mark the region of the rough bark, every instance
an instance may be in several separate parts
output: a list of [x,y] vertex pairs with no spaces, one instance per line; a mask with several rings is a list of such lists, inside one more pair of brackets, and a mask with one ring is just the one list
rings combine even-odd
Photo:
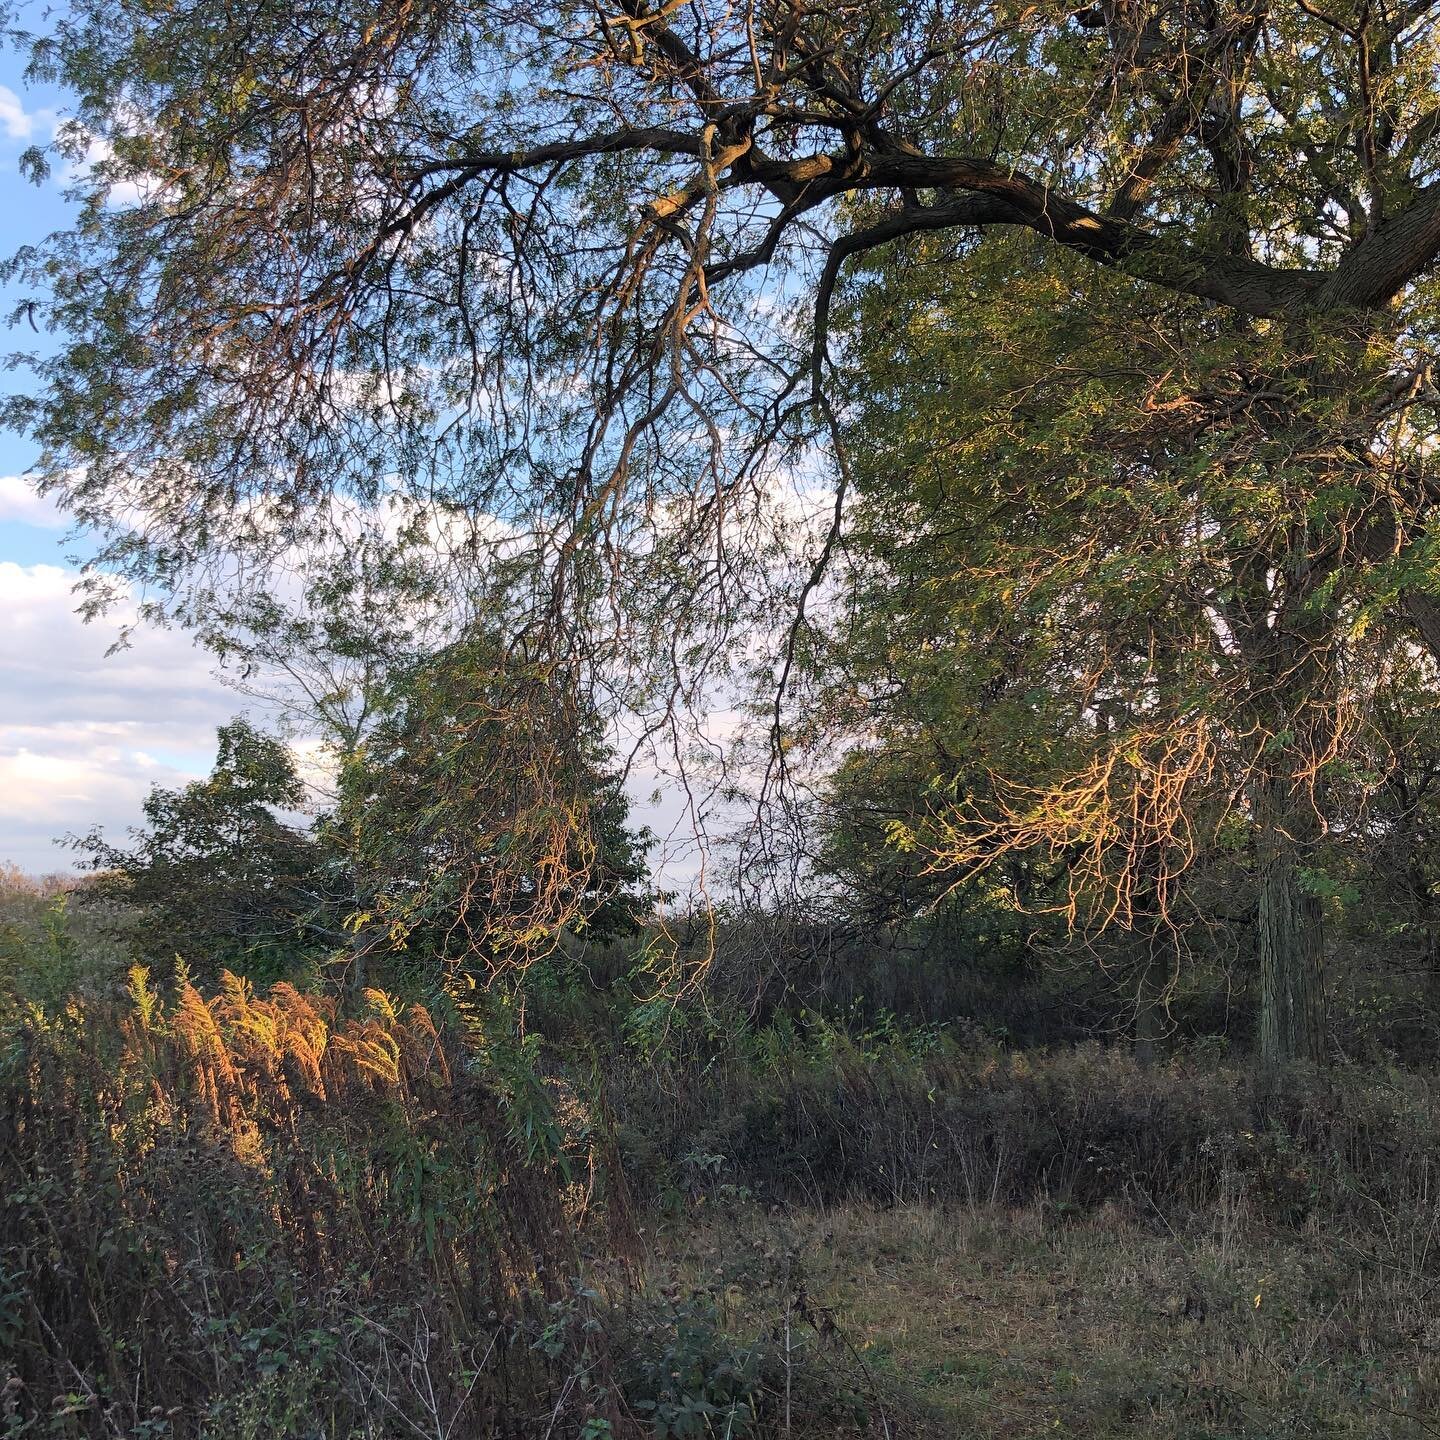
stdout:
[[1259,776],[1253,790],[1259,884],[1257,931],[1260,985],[1258,1050],[1263,1065],[1276,1066],[1298,1060],[1323,1063],[1327,1053],[1324,972],[1324,931],[1320,900],[1304,883],[1303,869],[1318,826],[1312,802],[1296,794],[1287,776]]
[[1166,1033],[1166,997],[1178,968],[1177,939],[1173,930],[1168,924],[1158,923],[1146,939],[1137,988],[1135,1030],[1135,1058],[1142,1067],[1151,1067],[1158,1058],[1159,1047]]

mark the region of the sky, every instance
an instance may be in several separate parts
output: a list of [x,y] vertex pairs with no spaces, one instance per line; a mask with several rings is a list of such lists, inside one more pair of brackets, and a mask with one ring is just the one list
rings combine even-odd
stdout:
[[[207,773],[215,755],[215,729],[249,704],[214,678],[212,660],[179,631],[137,630],[130,648],[108,656],[126,618],[122,612],[85,624],[76,613],[77,554],[84,554],[85,538],[68,536],[68,525],[24,478],[36,455],[29,442],[0,428],[0,860],[37,874],[72,868],[75,854],[55,841],[101,824],[116,839],[140,818],[140,803],[153,784],[175,785]],[[37,188],[20,175],[18,160],[27,147],[49,141],[64,100],[57,92],[26,87],[19,58],[0,49],[0,254],[6,255],[68,223],[62,175]],[[0,351],[30,346],[29,331],[0,336]],[[8,391],[25,386],[25,377],[11,372],[1,382]]]
[[[30,442],[0,427],[0,861],[37,875],[69,870],[84,862],[64,840],[100,826],[113,841],[141,820],[141,804],[153,785],[174,787],[207,774],[215,757],[217,727],[242,712],[265,725],[265,707],[227,688],[215,675],[213,659],[181,631],[137,626],[126,649],[113,649],[130,615],[122,608],[86,624],[77,613],[79,566],[88,543],[25,478],[36,457]],[[61,172],[37,187],[20,175],[19,159],[29,146],[48,143],[65,108],[63,94],[26,84],[20,59],[0,47],[0,255],[6,256],[70,223]],[[661,841],[650,858],[662,881],[679,892],[698,882],[700,865],[682,798],[653,771],[642,767],[631,785],[635,819],[652,827]],[[0,353],[44,344],[24,328],[0,336]],[[26,387],[24,372],[9,372],[0,383],[8,393]],[[733,715],[711,717],[724,728],[733,726]],[[0,315],[11,308],[0,286]],[[652,799],[657,783],[665,790],[657,803]]]

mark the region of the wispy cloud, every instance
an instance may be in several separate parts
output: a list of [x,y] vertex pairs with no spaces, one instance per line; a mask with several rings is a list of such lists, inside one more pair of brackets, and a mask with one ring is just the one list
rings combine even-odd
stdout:
[[0,474],[0,522],[16,522],[48,529],[63,529],[68,522],[51,501],[39,495],[31,482],[20,476]]

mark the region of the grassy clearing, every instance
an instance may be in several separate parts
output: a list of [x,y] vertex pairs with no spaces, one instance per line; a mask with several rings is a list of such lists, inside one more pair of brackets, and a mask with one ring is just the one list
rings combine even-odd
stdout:
[[[762,1251],[784,1255],[811,1315],[832,1319],[838,1336],[807,1338],[868,1402],[870,1433],[932,1437],[1172,1437],[1176,1440],[1240,1440],[1244,1437],[1369,1436],[1409,1440],[1440,1433],[1440,1312],[1435,1281],[1317,1232],[1283,1233],[1255,1225],[1242,1212],[1220,1213],[1184,1231],[1124,1214],[1114,1206],[1072,1219],[1043,1204],[1006,1212],[842,1205],[821,1211],[766,1212],[755,1206],[696,1212],[661,1227],[656,1264],[698,1284],[738,1253]],[[747,1323],[746,1303],[736,1296],[736,1323]]]

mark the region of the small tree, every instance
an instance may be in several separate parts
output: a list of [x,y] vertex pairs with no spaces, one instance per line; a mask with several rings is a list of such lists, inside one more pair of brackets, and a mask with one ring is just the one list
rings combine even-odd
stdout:
[[524,967],[561,947],[568,935],[605,940],[635,932],[653,903],[645,858],[650,836],[628,826],[628,802],[619,781],[608,771],[597,719],[562,668],[506,652],[492,635],[476,631],[398,676],[377,724],[343,769],[340,803],[330,825],[367,885],[354,926],[370,938],[361,949],[410,946],[449,970],[486,975]]
[[274,975],[317,941],[316,925],[321,904],[322,853],[305,830],[284,821],[275,811],[299,809],[306,797],[290,751],[242,718],[218,729],[218,755],[210,777],[175,790],[154,786],[144,804],[145,827],[130,830],[131,846],[111,845],[97,830],[73,842],[100,874],[91,893],[124,900],[143,911],[143,923],[134,928],[132,942],[142,956],[166,962],[179,955],[197,971],[212,975],[222,967],[254,975]]

